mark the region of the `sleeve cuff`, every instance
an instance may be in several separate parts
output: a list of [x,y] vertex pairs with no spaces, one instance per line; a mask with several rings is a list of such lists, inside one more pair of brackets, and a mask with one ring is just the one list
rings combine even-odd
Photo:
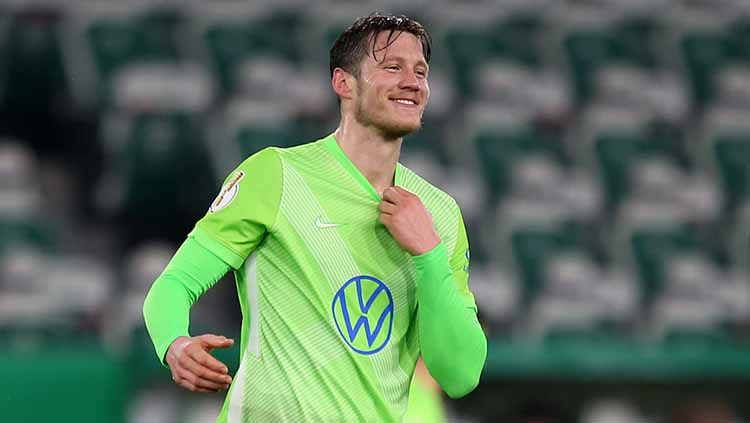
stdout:
[[431,250],[421,255],[413,256],[413,260],[416,267],[418,271],[428,268],[437,263],[443,263],[448,264],[448,258],[446,248],[444,244],[440,242]]
[[224,245],[209,234],[197,226],[187,235],[197,241],[202,246],[207,249],[233,268],[233,269],[237,269],[241,267],[245,260],[246,259]]

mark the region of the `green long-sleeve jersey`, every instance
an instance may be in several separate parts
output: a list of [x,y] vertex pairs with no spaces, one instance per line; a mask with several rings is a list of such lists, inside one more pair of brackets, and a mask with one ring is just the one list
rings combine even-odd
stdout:
[[486,355],[486,340],[477,319],[474,299],[468,288],[468,240],[459,208],[453,199],[400,164],[396,168],[394,183],[418,195],[431,215],[442,242],[430,252],[414,258],[400,247],[379,220],[379,194],[340,149],[333,134],[321,140],[288,149],[268,148],[248,158],[227,179],[219,195],[150,291],[143,308],[145,320],[160,360],[175,337],[187,335],[189,309],[195,300],[230,268],[234,269],[243,317],[240,366],[216,422],[281,421],[399,421],[405,411],[409,386],[418,356],[422,355],[431,374],[451,397],[463,396],[476,386]]

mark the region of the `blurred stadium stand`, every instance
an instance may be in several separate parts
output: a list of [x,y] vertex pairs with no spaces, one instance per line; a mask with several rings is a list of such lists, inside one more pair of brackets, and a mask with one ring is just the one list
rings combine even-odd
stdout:
[[[7,421],[207,422],[213,419],[222,399],[192,396],[176,389],[154,355],[140,315],[144,295],[195,221],[204,213],[225,175],[244,158],[268,145],[289,146],[317,139],[336,128],[338,107],[328,82],[328,50],[335,36],[356,17],[375,11],[409,14],[426,24],[433,37],[432,96],[422,131],[406,139],[401,161],[454,195],[463,207],[472,247],[472,285],[492,344],[481,386],[468,398],[450,403],[450,414],[459,421],[485,421],[682,422],[703,412],[723,418],[750,419],[747,393],[750,388],[750,2],[743,0],[589,0],[343,1],[188,1],[0,0],[0,335],[0,394],[0,410]],[[227,278],[195,306],[192,328],[239,336],[239,313],[231,280]],[[237,348],[217,353],[236,369]]]

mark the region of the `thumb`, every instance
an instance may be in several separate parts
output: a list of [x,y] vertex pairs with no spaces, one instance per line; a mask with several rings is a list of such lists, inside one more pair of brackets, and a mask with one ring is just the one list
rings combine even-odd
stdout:
[[206,347],[215,348],[224,348],[229,347],[234,344],[234,340],[223,336],[209,334],[198,336],[198,338],[201,344]]

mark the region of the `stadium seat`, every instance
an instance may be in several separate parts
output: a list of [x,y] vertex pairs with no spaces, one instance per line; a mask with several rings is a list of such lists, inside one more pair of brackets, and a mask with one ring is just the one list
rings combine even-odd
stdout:
[[691,251],[699,249],[699,242],[695,237],[693,231],[685,227],[666,227],[660,228],[643,228],[634,232],[631,239],[633,253],[640,270],[641,278],[645,282],[647,291],[652,292],[659,289],[658,285],[663,278],[663,262],[668,256],[676,252]]
[[503,335],[501,332],[510,330],[514,320],[521,312],[521,287],[515,276],[504,270],[491,265],[471,264],[471,288],[479,309],[489,321],[495,336]]
[[[510,263],[516,270],[523,283],[523,302],[527,305],[543,285],[544,277],[544,267],[547,260],[564,251],[587,249],[587,242],[583,231],[574,221],[556,220],[552,215],[554,211],[548,210],[547,218],[540,216],[528,216],[526,222],[520,221],[513,223],[506,217],[500,221],[509,226],[496,232],[496,245],[498,249],[503,249],[510,257]],[[510,211],[510,213],[520,213],[519,205],[510,207],[519,208],[516,212]],[[541,205],[531,207],[543,207]]]
[[728,55],[733,61],[746,63],[750,62],[750,18],[746,14],[736,19],[728,26],[727,31],[728,44],[727,51]]
[[625,64],[649,71],[658,68],[660,55],[657,49],[657,40],[662,31],[661,24],[653,17],[646,14],[613,14],[614,9],[598,9],[590,5],[577,12],[575,8],[565,14],[561,36],[561,45],[569,66],[571,82],[575,92],[578,104],[586,104],[591,98],[597,73],[602,67],[613,64]]
[[296,135],[292,124],[293,120],[292,112],[286,104],[280,102],[272,103],[241,99],[228,105],[226,115],[227,128],[233,132],[232,136],[241,149],[241,155],[245,157],[269,146],[277,146],[281,147],[293,145]]
[[[82,58],[78,45],[71,43],[66,52],[71,59],[72,72],[81,73],[89,71],[87,64],[89,60],[93,66],[93,77],[96,82],[95,100],[106,105],[110,101],[111,79],[121,71],[134,64],[151,63],[176,63],[183,57],[178,40],[178,32],[181,22],[177,11],[167,6],[162,7],[158,6],[149,7],[142,4],[136,7],[127,8],[117,4],[101,4],[85,13],[76,16],[71,26],[80,32],[81,41],[86,49],[86,58]],[[78,87],[77,90],[84,91],[87,87]]]
[[[538,154],[545,155],[563,164],[565,155],[561,144],[557,140],[536,131],[529,121],[523,121],[526,111],[504,110],[489,106],[482,112],[496,121],[492,123],[482,123],[480,117],[473,125],[472,133],[469,137],[477,155],[488,190],[491,202],[496,201],[509,192],[511,185],[511,169],[518,158],[529,155]],[[476,105],[475,111],[483,106]]]
[[721,180],[727,199],[727,206],[731,209],[735,208],[740,202],[750,199],[750,132],[736,132],[729,131],[716,134],[712,141],[715,157],[719,168]]
[[688,205],[672,202],[645,200],[636,200],[623,203],[620,207],[611,228],[609,244],[612,249],[610,255],[618,265],[631,268],[638,274],[645,302],[651,301],[663,288],[665,277],[665,266],[672,257],[690,253],[707,254],[708,249],[705,241],[691,220],[691,211]]
[[0,253],[12,246],[17,246],[25,245],[50,251],[55,249],[56,243],[56,231],[50,220],[42,212],[42,200],[41,185],[38,176],[40,172],[36,158],[31,150],[26,147],[17,139],[0,139],[0,200]]
[[727,40],[722,32],[696,31],[685,33],[680,42],[682,57],[688,72],[690,79],[693,103],[697,106],[701,106],[713,99],[714,89],[714,77],[727,60]]
[[628,172],[627,182],[629,194],[629,200],[673,203],[682,205],[689,209],[691,221],[704,224],[710,224],[717,221],[722,213],[723,196],[715,181],[703,172],[695,170],[689,172],[676,164],[674,159],[656,156],[643,158],[633,163]]
[[566,80],[554,72],[542,69],[531,69],[524,65],[511,62],[506,60],[490,59],[477,66],[475,79],[476,93],[477,98],[488,102],[510,104],[527,108],[538,115],[550,118],[564,116],[572,109],[573,99]]
[[573,86],[579,103],[585,103],[592,96],[591,83],[598,67],[614,59],[615,53],[612,46],[614,35],[604,30],[589,29],[573,31],[565,37],[564,45],[571,68]]
[[255,16],[234,16],[216,20],[207,24],[203,31],[202,36],[208,50],[211,61],[218,76],[220,85],[224,93],[231,91],[237,82],[236,77],[237,67],[250,58],[258,56],[272,56],[294,62],[300,60],[301,56],[297,43],[298,32],[300,27],[300,16],[293,13],[278,12]]
[[736,208],[735,212],[725,229],[727,244],[731,262],[740,270],[750,273],[750,254],[747,253],[750,251],[750,202],[745,202]]
[[604,185],[605,184],[609,205],[617,205],[631,189],[629,183],[632,166],[644,159],[658,157],[677,165],[676,153],[672,144],[665,140],[640,131],[604,130],[595,136],[594,147]]
[[750,109],[750,66],[739,64],[731,64],[724,67],[716,76],[716,93],[714,103],[722,107]]
[[64,336],[90,335],[98,329],[96,320],[113,293],[114,281],[111,269],[101,262],[92,257],[76,256],[47,256],[20,249],[5,257],[2,270],[9,278],[3,285],[1,298],[0,327],[15,329],[18,334],[35,333],[45,337],[50,336],[54,339],[61,339],[59,332]]
[[698,344],[706,346],[730,342],[732,338],[726,329],[727,312],[718,302],[704,299],[684,298],[666,296],[657,300],[652,307],[650,319],[650,335],[666,344],[675,345],[689,345],[694,346]]
[[543,286],[531,305],[529,318],[533,323],[532,333],[547,339],[590,339],[602,336],[623,335],[635,322],[639,313],[639,291],[636,283],[622,273],[611,269],[604,268],[587,252],[571,248],[550,257],[544,265],[544,279]]
[[10,110],[23,113],[46,111],[54,98],[66,93],[66,80],[60,41],[60,15],[53,9],[33,8],[22,10],[13,15],[10,21],[7,36],[3,37],[5,42],[3,59],[4,65],[4,91],[6,106]]
[[612,63],[601,66],[594,79],[592,96],[593,107],[603,104],[608,105],[644,109],[653,115],[655,119],[675,125],[682,123],[690,109],[690,100],[689,93],[684,85],[680,74],[661,71],[654,71],[630,64]]
[[151,236],[173,236],[188,229],[207,208],[216,189],[213,171],[201,133],[194,118],[188,115],[176,113],[172,114],[142,114],[130,118],[130,127],[125,134],[125,140],[112,166],[118,173],[121,186],[109,188],[121,193],[116,209],[127,223]]
[[542,65],[542,56],[536,44],[543,24],[538,16],[522,14],[508,16],[495,20],[477,19],[482,23],[452,22],[445,32],[444,41],[453,67],[457,85],[462,92],[473,93],[481,92],[474,85],[473,80],[476,69],[484,62],[491,60],[498,60],[511,62],[532,69]]
[[186,63],[180,64],[157,62],[145,62],[147,63],[132,64],[125,68],[114,76],[111,83],[112,93],[112,107],[116,109],[130,113],[149,112],[170,113],[180,112],[191,114],[203,113],[213,104],[217,94],[211,75],[199,65]]

